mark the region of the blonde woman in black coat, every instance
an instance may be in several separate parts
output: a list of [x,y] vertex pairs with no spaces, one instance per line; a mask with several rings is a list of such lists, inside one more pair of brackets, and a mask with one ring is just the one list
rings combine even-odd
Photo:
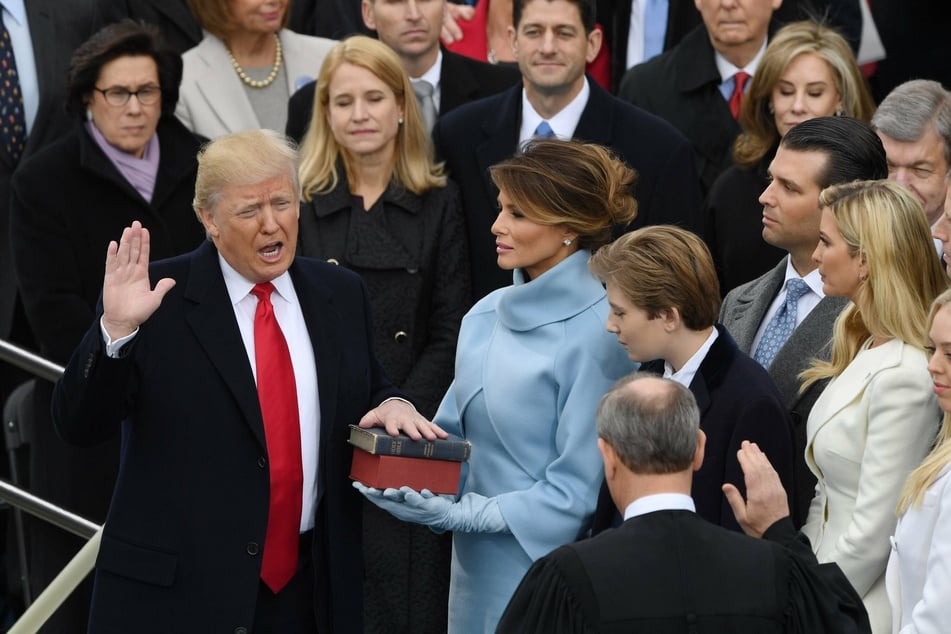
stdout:
[[[411,397],[422,414],[431,418],[451,381],[459,325],[470,299],[469,264],[458,192],[432,160],[432,148],[409,81],[395,53],[386,46],[368,37],[356,36],[341,42],[328,54],[317,81],[313,118],[301,146],[301,177],[300,254],[331,261],[360,273],[367,285],[374,313],[376,352],[391,381]],[[402,522],[367,503],[365,513],[366,590],[365,617],[367,631],[441,632],[446,625],[450,543],[448,535],[437,536],[424,526]]]

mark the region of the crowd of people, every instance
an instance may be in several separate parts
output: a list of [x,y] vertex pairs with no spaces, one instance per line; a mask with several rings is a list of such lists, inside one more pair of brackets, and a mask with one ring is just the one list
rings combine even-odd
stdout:
[[[951,98],[942,68],[907,68],[886,1],[706,0],[683,1],[478,0],[473,9],[441,0],[90,0],[52,9],[45,0],[0,2],[0,241],[0,337],[67,366],[58,383],[34,380],[27,488],[43,498],[105,526],[95,570],[44,626],[44,633],[115,632],[649,632],[688,622],[699,632],[940,632],[951,619],[946,487],[951,443]],[[453,433],[473,445],[455,496],[349,481],[351,424],[434,441]],[[28,584],[41,592],[82,546],[78,539],[35,519],[28,523]],[[17,580],[9,573],[0,603],[0,628],[18,615]],[[0,398],[28,377],[3,366]]]

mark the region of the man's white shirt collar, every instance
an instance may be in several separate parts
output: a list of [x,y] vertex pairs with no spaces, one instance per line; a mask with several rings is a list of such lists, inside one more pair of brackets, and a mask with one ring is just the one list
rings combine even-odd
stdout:
[[[547,121],[558,138],[567,140],[573,138],[574,134],[588,101],[591,92],[586,76],[582,88],[572,101],[559,112]],[[528,99],[523,87],[522,94],[522,110],[521,125],[519,135],[519,148],[525,142],[533,137],[536,129],[541,122],[546,120],[538,114]]]
[[637,499],[627,506],[624,513],[625,520],[638,516],[658,511],[669,510],[683,510],[695,512],[695,503],[691,496],[679,493],[662,493],[642,497]]

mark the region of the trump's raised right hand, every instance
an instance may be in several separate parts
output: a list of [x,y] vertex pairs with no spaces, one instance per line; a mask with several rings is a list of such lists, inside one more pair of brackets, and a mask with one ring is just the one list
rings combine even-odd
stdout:
[[131,334],[156,311],[165,295],[176,284],[172,278],[162,278],[152,290],[148,273],[150,245],[149,232],[136,220],[131,226],[125,228],[118,243],[112,241],[108,244],[103,287],[103,313],[102,324],[109,336],[113,341]]

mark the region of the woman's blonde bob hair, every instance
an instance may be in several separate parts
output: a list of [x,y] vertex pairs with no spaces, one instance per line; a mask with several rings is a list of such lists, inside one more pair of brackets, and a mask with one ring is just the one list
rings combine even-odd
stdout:
[[780,136],[775,124],[775,116],[770,111],[773,92],[783,74],[797,56],[809,53],[816,55],[827,63],[835,80],[835,87],[841,102],[841,114],[868,123],[876,108],[866,82],[846,40],[833,29],[810,21],[802,21],[789,24],[778,31],[770,41],[753,77],[741,107],[740,123],[743,131],[734,144],[734,160],[739,166],[754,167],[779,142]]
[[883,340],[896,338],[907,344],[924,348],[930,303],[948,286],[948,279],[935,254],[931,233],[921,204],[911,192],[891,180],[860,181],[832,186],[822,191],[819,200],[823,213],[827,210],[831,213],[851,255],[865,259],[868,275],[859,285],[850,304],[837,318],[834,327],[831,361],[814,360],[810,368],[802,373],[804,390],[815,381],[839,375],[855,357],[866,340],[872,337]]
[[398,125],[392,179],[406,189],[419,195],[435,187],[445,186],[446,180],[441,164],[434,164],[432,145],[408,77],[405,73],[395,52],[385,44],[365,36],[352,36],[340,42],[326,56],[317,80],[313,112],[309,128],[301,144],[300,177],[304,200],[309,202],[314,194],[326,193],[334,189],[339,181],[337,169],[338,161],[342,163],[346,178],[352,186],[356,180],[346,152],[337,141],[329,126],[330,106],[330,85],[336,72],[345,64],[364,68],[382,81],[393,93],[402,111],[403,124]]

